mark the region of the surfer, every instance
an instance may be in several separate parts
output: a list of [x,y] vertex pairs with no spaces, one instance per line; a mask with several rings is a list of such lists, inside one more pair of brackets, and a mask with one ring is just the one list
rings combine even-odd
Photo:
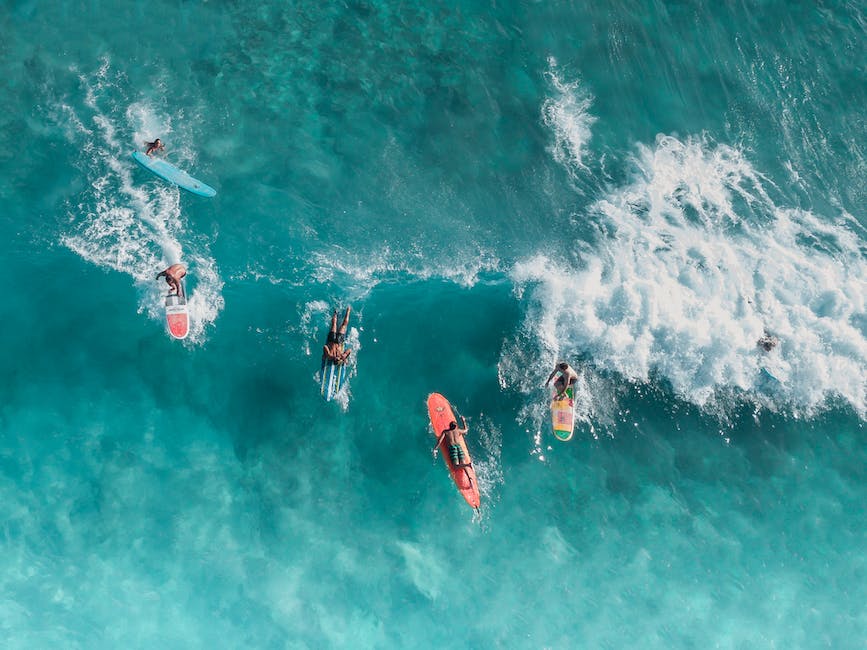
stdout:
[[574,385],[578,378],[578,373],[565,362],[559,362],[544,384],[547,387],[551,380],[556,374],[560,374],[554,382],[554,387],[557,391],[558,396],[562,396],[569,386]]
[[772,350],[778,345],[779,341],[777,337],[770,335],[766,330],[761,338],[758,339],[757,344],[759,346],[766,352],[770,352]]
[[151,156],[153,152],[163,151],[165,149],[164,145],[161,141],[160,138],[156,138],[153,142],[145,142],[145,146],[147,147],[146,154],[147,156]]
[[176,295],[183,296],[183,289],[180,281],[186,274],[186,268],[181,264],[177,263],[172,265],[165,270],[159,273],[155,278],[165,277],[165,281]]
[[332,315],[330,328],[326,344],[323,348],[323,359],[332,361],[337,364],[344,364],[352,352],[349,348],[344,349],[345,337],[352,306],[348,306],[341,324],[338,329],[337,320],[338,313],[336,309]]
[[472,466],[472,462],[464,462],[466,459],[463,448],[460,444],[468,430],[464,417],[460,415],[462,423],[460,429],[455,421],[450,422],[449,427],[442,432],[435,448],[439,446],[446,437],[449,456],[452,465],[456,468],[464,468]]

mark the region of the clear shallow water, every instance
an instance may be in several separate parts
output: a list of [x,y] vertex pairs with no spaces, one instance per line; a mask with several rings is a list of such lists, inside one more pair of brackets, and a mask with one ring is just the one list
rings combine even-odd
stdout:
[[[795,10],[782,2],[758,7],[460,3],[450,7],[372,3],[324,6],[33,4],[5,4],[0,68],[9,89],[0,95],[0,187],[4,274],[0,487],[3,507],[0,631],[6,647],[431,647],[458,640],[467,647],[862,647],[865,641],[865,447],[864,184],[865,19],[857,4]],[[423,400],[434,389],[447,395],[468,418],[484,501],[480,517],[464,505],[431,447]],[[324,404],[317,392],[318,353],[332,305],[351,303],[357,362],[341,404]],[[580,427],[571,443],[558,445],[548,433],[543,378],[561,356],[581,362]],[[177,259],[189,265],[194,329],[187,345],[170,341],[162,328],[156,272]],[[209,202],[162,185],[133,164],[128,152],[158,134],[166,141],[170,159],[219,190]],[[780,348],[765,358],[753,345],[765,327],[781,338]]]

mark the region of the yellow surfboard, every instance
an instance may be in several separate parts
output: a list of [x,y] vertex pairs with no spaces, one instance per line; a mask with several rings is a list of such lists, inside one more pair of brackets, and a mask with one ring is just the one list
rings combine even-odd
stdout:
[[574,395],[574,387],[569,385],[564,394],[558,396],[556,389],[551,402],[552,427],[554,436],[558,439],[565,442],[572,438],[574,431],[575,410]]

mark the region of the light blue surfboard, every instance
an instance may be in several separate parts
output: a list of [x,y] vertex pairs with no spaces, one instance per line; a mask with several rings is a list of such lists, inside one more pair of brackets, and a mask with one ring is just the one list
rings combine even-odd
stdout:
[[132,152],[133,159],[140,165],[157,176],[188,191],[203,197],[212,197],[216,195],[216,190],[186,173],[163,159],[155,157],[150,157],[141,152]]
[[325,397],[326,401],[332,400],[340,391],[344,383],[347,370],[345,364],[336,364],[330,361],[323,361],[321,369],[321,394]]

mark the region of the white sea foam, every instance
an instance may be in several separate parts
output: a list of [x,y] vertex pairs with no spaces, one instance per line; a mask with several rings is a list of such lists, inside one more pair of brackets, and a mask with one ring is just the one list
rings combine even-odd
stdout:
[[160,114],[151,107],[147,102],[137,101],[130,104],[125,111],[126,122],[132,132],[133,147],[139,149],[144,148],[145,144],[159,137],[165,142],[168,135],[172,133],[172,120],[171,116]]
[[[611,234],[576,268],[543,255],[522,261],[511,271],[518,297],[529,303],[523,340],[505,349],[501,365],[502,381],[527,391],[538,385],[537,372],[530,378],[520,348],[529,344],[546,363],[586,354],[598,370],[637,382],[664,378],[682,398],[708,409],[727,404],[732,393],[799,416],[811,416],[834,395],[846,401],[862,418],[866,416],[865,381],[867,374],[867,341],[864,321],[867,272],[857,222],[846,213],[827,220],[805,211],[778,206],[769,195],[769,185],[738,150],[700,138],[659,137],[654,147],[640,146],[634,160],[636,171],[633,182],[613,190],[590,208],[590,217],[601,221]],[[767,355],[755,343],[765,330],[779,337],[780,345]],[[764,366],[780,380],[768,383]]]
[[418,280],[440,279],[450,281],[465,287],[475,286],[482,274],[500,269],[500,261],[492,252],[483,250],[450,259],[448,264],[435,264],[420,251],[406,251],[398,254],[386,246],[372,255],[364,257],[355,252],[344,251],[334,255],[334,251],[313,253],[316,282],[332,282],[339,279],[342,285],[351,287],[353,300],[362,298],[381,282],[405,276]]
[[192,246],[185,252],[181,241],[186,238],[181,217],[179,189],[168,185],[134,182],[134,165],[129,156],[129,152],[140,147],[146,139],[171,132],[171,117],[160,114],[142,100],[125,106],[116,104],[111,98],[122,94],[123,76],[113,71],[107,58],[94,74],[78,74],[90,115],[78,116],[73,109],[61,101],[49,114],[55,116],[71,144],[82,149],[79,170],[91,181],[89,187],[69,208],[70,230],[60,238],[63,244],[89,262],[127,274],[132,277],[142,296],[138,309],[156,320],[163,320],[162,287],[153,280],[157,272],[172,263],[183,262],[188,268],[189,307],[191,318],[190,342],[199,342],[207,326],[214,321],[223,306],[222,284],[216,265],[203,244]]
[[591,126],[597,119],[589,113],[593,100],[592,94],[582,88],[579,81],[564,82],[556,60],[549,56],[546,76],[554,91],[554,96],[546,100],[542,106],[542,117],[544,124],[552,130],[555,140],[550,149],[552,156],[572,174],[584,167],[583,160],[592,134]]
[[80,137],[89,138],[93,136],[93,132],[82,123],[75,111],[72,107],[64,103],[58,103],[47,108],[47,116],[50,121],[62,129],[65,139],[69,142],[74,144]]
[[492,502],[496,501],[498,488],[503,485],[505,481],[502,469],[502,432],[489,417],[481,415],[478,422],[470,422],[469,443],[482,499],[482,508],[485,512],[488,519]]
[[304,343],[304,353],[308,355],[313,354],[313,350],[319,349],[321,352],[321,348],[315,347],[311,348],[311,342],[317,342],[321,337],[320,332],[323,323],[329,323],[331,305],[328,302],[321,300],[306,302],[300,320],[300,338]]
[[[188,273],[196,280],[188,300],[188,308],[190,315],[190,327],[189,340],[194,343],[202,341],[207,327],[215,321],[224,306],[222,291],[224,284],[219,275],[215,260],[211,256],[192,251],[185,261],[189,264]],[[161,308],[159,318],[165,318]]]

